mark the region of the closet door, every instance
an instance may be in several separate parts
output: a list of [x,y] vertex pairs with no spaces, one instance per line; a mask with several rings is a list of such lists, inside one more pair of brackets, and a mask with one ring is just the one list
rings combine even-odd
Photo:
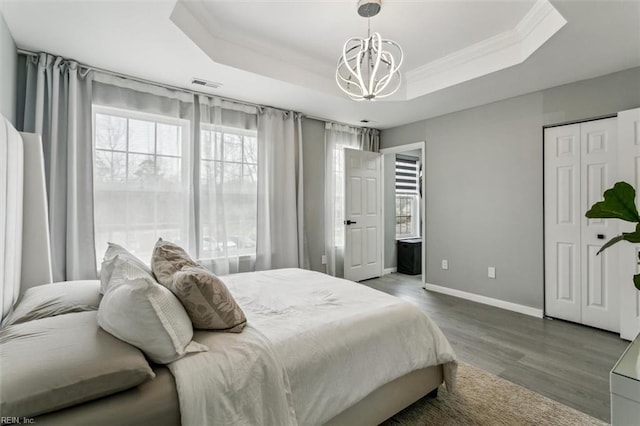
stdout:
[[615,184],[617,176],[618,149],[617,144],[617,120],[613,118],[545,129],[544,145],[545,167],[545,307],[546,315],[612,331],[619,331],[618,258],[619,247],[613,246],[598,255],[600,248],[611,238],[619,234],[618,221],[607,219],[587,219],[584,214],[595,203],[601,200],[603,192]]
[[619,245],[613,246],[598,255],[600,248],[611,238],[619,234],[619,221],[611,219],[588,219],[583,215],[593,204],[603,199],[602,195],[605,190],[613,186],[617,180],[617,118],[581,123],[581,133],[581,258],[582,290],[581,294],[582,316],[582,323],[588,325],[612,331],[619,332],[619,318],[618,273]]
[[577,124],[545,129],[544,142],[545,238],[545,305],[546,315],[575,322],[581,322],[581,241],[582,213],[580,199],[581,192],[580,181],[581,172],[580,161],[580,126]]
[[[640,245],[619,242],[620,262],[619,282],[620,302],[620,334],[623,339],[632,340],[640,333],[640,293],[633,284],[632,276],[640,272],[640,268],[637,264]],[[639,209],[640,207],[640,108],[632,110],[624,111],[618,114],[619,175],[619,179],[632,184],[638,192],[636,196],[636,204]],[[634,228],[633,224],[628,222],[621,222],[621,232],[631,232]]]

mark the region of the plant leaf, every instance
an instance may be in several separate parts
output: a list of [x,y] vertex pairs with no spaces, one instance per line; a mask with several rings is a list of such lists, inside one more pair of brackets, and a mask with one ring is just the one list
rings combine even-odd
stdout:
[[623,240],[624,239],[624,235],[619,235],[611,239],[601,247],[601,249],[597,252],[597,256],[598,255],[606,249],[611,246],[618,242]]
[[636,230],[635,232],[631,233],[623,233],[622,236],[624,240],[633,243],[640,243],[640,231]]
[[611,239],[601,247],[601,249],[596,253],[599,254],[606,249],[620,241],[627,241],[631,243],[640,243],[640,224],[633,233],[623,233]]
[[632,186],[625,182],[618,182],[611,188],[604,192],[604,200],[594,204],[586,214],[586,218],[616,218],[631,222],[640,222],[640,218],[635,203],[635,191]]
[[634,275],[633,280],[636,288],[640,291],[640,274],[636,274],[638,275]]

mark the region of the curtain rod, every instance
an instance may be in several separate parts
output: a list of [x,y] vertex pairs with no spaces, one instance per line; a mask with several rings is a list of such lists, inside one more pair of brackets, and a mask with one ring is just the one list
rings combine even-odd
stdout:
[[[284,109],[267,105],[263,105],[235,99],[213,94],[197,91],[167,84],[155,82],[150,80],[104,69],[79,62],[74,60],[76,62],[81,66],[89,70],[92,70],[114,76],[128,79],[160,87],[174,90],[196,95],[210,96],[214,96],[224,100],[230,101],[258,108],[270,108],[285,112],[290,111]],[[349,124],[301,113],[305,117],[316,120],[355,127],[359,127]],[[17,52],[24,55],[31,56],[37,56],[41,53],[19,48]],[[72,60],[72,59],[65,58],[65,59]]]
[[[253,103],[234,99],[209,93],[202,92],[171,85],[170,84],[160,83],[146,79],[104,69],[79,62],[72,59],[64,58],[76,62],[83,68],[122,78],[124,78],[160,87],[183,92],[184,93],[207,96],[214,96],[224,100],[232,101],[241,104],[258,108],[262,108],[264,107],[277,109],[283,111],[283,109],[264,105],[260,105]],[[26,55],[33,56],[37,56],[41,53],[26,50],[24,49],[17,49],[17,52]]]

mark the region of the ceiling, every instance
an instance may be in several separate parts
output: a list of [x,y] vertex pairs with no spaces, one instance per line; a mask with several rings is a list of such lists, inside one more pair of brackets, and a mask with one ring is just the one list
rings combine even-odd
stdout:
[[62,55],[96,67],[188,89],[203,90],[190,84],[192,76],[223,84],[218,89],[203,89],[208,93],[306,113],[312,116],[358,125],[362,119],[370,120],[369,127],[387,128],[579,80],[640,66],[640,0],[617,1],[475,0],[410,1],[385,0],[380,14],[371,20],[371,29],[401,44],[405,53],[402,89],[389,101],[357,102],[349,100],[338,89],[334,80],[335,66],[345,40],[350,37],[367,35],[367,21],[356,14],[356,0],[233,0],[82,0],[0,0],[0,9],[19,48]]

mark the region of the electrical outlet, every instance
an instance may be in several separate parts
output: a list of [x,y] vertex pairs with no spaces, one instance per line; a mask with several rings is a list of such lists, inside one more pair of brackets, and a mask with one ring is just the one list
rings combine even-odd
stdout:
[[444,270],[448,270],[449,266],[448,264],[448,260],[444,259],[442,261],[442,269]]
[[496,268],[494,267],[488,267],[488,278],[496,279]]
[[327,257],[326,255],[322,255],[321,262],[321,264],[326,265],[327,263]]

